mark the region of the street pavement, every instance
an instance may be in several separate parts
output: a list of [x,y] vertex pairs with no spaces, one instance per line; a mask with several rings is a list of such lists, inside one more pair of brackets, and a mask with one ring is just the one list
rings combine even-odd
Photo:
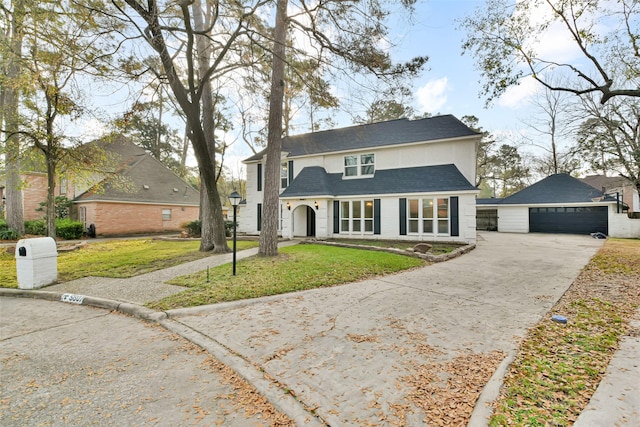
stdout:
[[261,424],[262,416],[237,400],[237,393],[211,362],[211,357],[197,346],[157,325],[115,312],[90,307],[30,298],[0,298],[0,359],[2,363],[0,398],[0,426],[181,426],[192,425],[211,426],[220,425],[241,427]]
[[[16,384],[2,390],[0,425],[31,408],[38,413],[36,404],[20,398],[40,391],[53,399],[55,409],[46,408],[54,420],[66,415],[63,392],[73,370],[59,368],[35,369],[50,359],[65,363],[85,350],[80,377],[93,371],[115,376],[119,360],[136,359],[136,355],[163,353],[150,347],[148,342],[175,342],[177,334],[207,350],[208,354],[234,369],[273,404],[301,425],[425,425],[425,410],[410,398],[422,384],[416,380],[424,367],[434,370],[466,358],[493,368],[495,374],[487,380],[469,425],[486,425],[490,411],[487,405],[497,394],[501,380],[522,336],[550,310],[603,242],[586,236],[480,233],[477,249],[457,259],[406,272],[342,286],[224,304],[154,313],[135,304],[158,299],[153,280],[129,279],[128,285],[147,289],[122,303],[107,300],[106,294],[85,298],[88,302],[159,323],[166,329],[158,329],[133,318],[88,307],[44,301],[48,308],[8,309],[20,299],[0,297],[0,354],[4,362],[2,384],[15,380]],[[640,426],[638,413],[637,358],[629,357],[620,369],[628,369],[631,385],[610,390],[581,417],[582,427],[591,426],[598,415],[624,392],[627,401],[608,415],[610,420],[621,419],[620,426]],[[199,402],[206,400],[208,414],[224,425],[253,425],[245,411],[229,412],[227,391],[213,373],[207,373],[208,395],[202,395],[197,382],[190,385],[189,374],[167,380]],[[149,364],[127,365],[129,384],[121,379],[90,385],[84,389],[102,393],[98,402],[84,404],[102,407],[94,415],[119,406],[121,394],[104,391],[120,381],[136,396],[151,396],[146,392],[133,391],[134,385],[157,391],[153,396],[162,395],[163,379],[152,386],[147,380],[151,372],[171,370],[171,365],[153,365],[149,355]],[[177,404],[189,406],[189,396],[141,408],[141,417],[123,410],[106,412],[129,425],[155,425],[150,417],[161,415],[156,425],[185,425],[196,419],[194,413],[165,410]],[[61,292],[73,292],[85,295],[106,292],[108,284],[96,287],[90,280],[65,288],[65,283],[44,289],[39,295],[58,300]],[[202,353],[187,353],[185,364],[200,373]],[[33,388],[28,372],[50,372],[40,388]],[[142,333],[130,325],[125,328],[120,322],[136,324],[143,331],[154,331],[153,339],[145,339]],[[58,325],[51,320],[72,318],[76,311],[84,317]],[[638,343],[631,342],[620,355],[632,354]],[[28,354],[46,351],[53,352],[32,360]],[[126,405],[132,409],[138,401],[129,396]],[[118,355],[123,348],[133,353],[130,357]],[[75,404],[74,409],[82,411],[83,404]],[[201,425],[215,425],[212,418]],[[78,396],[91,396],[90,392],[81,392]],[[168,286],[157,281],[158,289]],[[195,272],[196,265],[184,267]],[[67,372],[60,379],[57,372]],[[91,420],[89,412],[82,419]]]

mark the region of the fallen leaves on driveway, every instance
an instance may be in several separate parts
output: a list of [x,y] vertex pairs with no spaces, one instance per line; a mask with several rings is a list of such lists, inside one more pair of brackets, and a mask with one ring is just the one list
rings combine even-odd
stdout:
[[442,426],[466,426],[482,389],[505,356],[504,352],[494,351],[488,354],[466,353],[460,354],[449,362],[429,363],[416,366],[411,369],[411,374],[402,379],[404,384],[410,388],[407,399],[426,414],[424,420],[427,425]]

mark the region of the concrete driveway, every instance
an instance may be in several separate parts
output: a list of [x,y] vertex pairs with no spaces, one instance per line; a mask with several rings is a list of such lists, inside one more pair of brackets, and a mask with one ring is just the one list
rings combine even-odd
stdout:
[[[524,333],[544,316],[571,284],[581,269],[601,246],[603,241],[584,236],[564,235],[481,233],[476,249],[457,259],[394,275],[347,285],[249,301],[169,312],[173,319],[202,333],[266,372],[329,425],[425,425],[434,407],[444,404],[451,390],[481,388],[507,353],[513,350]],[[451,405],[449,419],[455,412],[469,409]],[[459,377],[451,374],[462,371]]]

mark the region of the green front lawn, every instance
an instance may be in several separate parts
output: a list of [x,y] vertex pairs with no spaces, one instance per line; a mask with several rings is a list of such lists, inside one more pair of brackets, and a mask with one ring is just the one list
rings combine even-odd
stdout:
[[[138,239],[91,243],[80,249],[69,252],[60,252],[58,258],[58,280],[67,281],[89,276],[120,278],[130,277],[173,266],[183,263],[211,256],[211,254],[198,251],[200,241],[170,241],[146,239]],[[16,263],[14,255],[3,252],[0,256],[0,287],[17,288]],[[259,242],[251,241],[237,241],[238,250],[256,247]]]
[[232,301],[336,285],[356,281],[426,265],[421,259],[383,252],[310,244],[280,248],[278,257],[272,258],[257,257],[241,260],[237,265],[237,275],[233,277],[229,265],[218,266],[209,271],[210,282],[207,282],[207,272],[203,271],[175,279],[169,283],[190,288],[185,291],[149,305],[152,308],[163,310]]

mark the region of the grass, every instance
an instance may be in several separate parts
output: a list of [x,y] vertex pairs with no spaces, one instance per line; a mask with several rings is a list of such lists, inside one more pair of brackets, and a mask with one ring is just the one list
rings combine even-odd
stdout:
[[[69,252],[60,252],[58,258],[58,280],[67,281],[89,276],[121,278],[131,277],[160,269],[174,266],[186,262],[211,256],[211,254],[198,251],[200,241],[169,241],[146,239],[127,240],[91,243],[80,249]],[[0,256],[0,287],[17,288],[16,263],[14,255],[3,252]],[[238,250],[257,246],[258,242],[250,241],[237,241]]]
[[403,250],[411,249],[418,243],[427,243],[433,246],[432,247],[429,252],[435,255],[449,253],[458,248],[465,245],[452,243],[432,242],[423,242],[400,240],[380,240],[358,239],[328,239],[327,242],[356,245],[380,247],[383,248],[393,248]]
[[[570,289],[542,321],[528,332],[510,369],[490,422],[491,426],[521,425],[538,426],[548,425],[565,426],[573,424],[588,402],[599,383],[621,338],[627,331],[629,320],[640,304],[640,240],[609,239],[583,270]],[[567,324],[560,324],[549,321],[553,313],[561,314],[569,319]]]
[[181,277],[168,283],[188,287],[188,290],[148,305],[152,308],[163,310],[273,295],[335,285],[362,280],[378,275],[387,274],[424,265],[424,261],[415,258],[381,252],[321,245],[306,244],[282,248],[277,258],[264,258],[256,257],[239,261],[237,266],[238,274],[233,277],[227,266],[219,266],[210,270],[209,275],[211,281],[207,284],[207,273],[204,271]]

